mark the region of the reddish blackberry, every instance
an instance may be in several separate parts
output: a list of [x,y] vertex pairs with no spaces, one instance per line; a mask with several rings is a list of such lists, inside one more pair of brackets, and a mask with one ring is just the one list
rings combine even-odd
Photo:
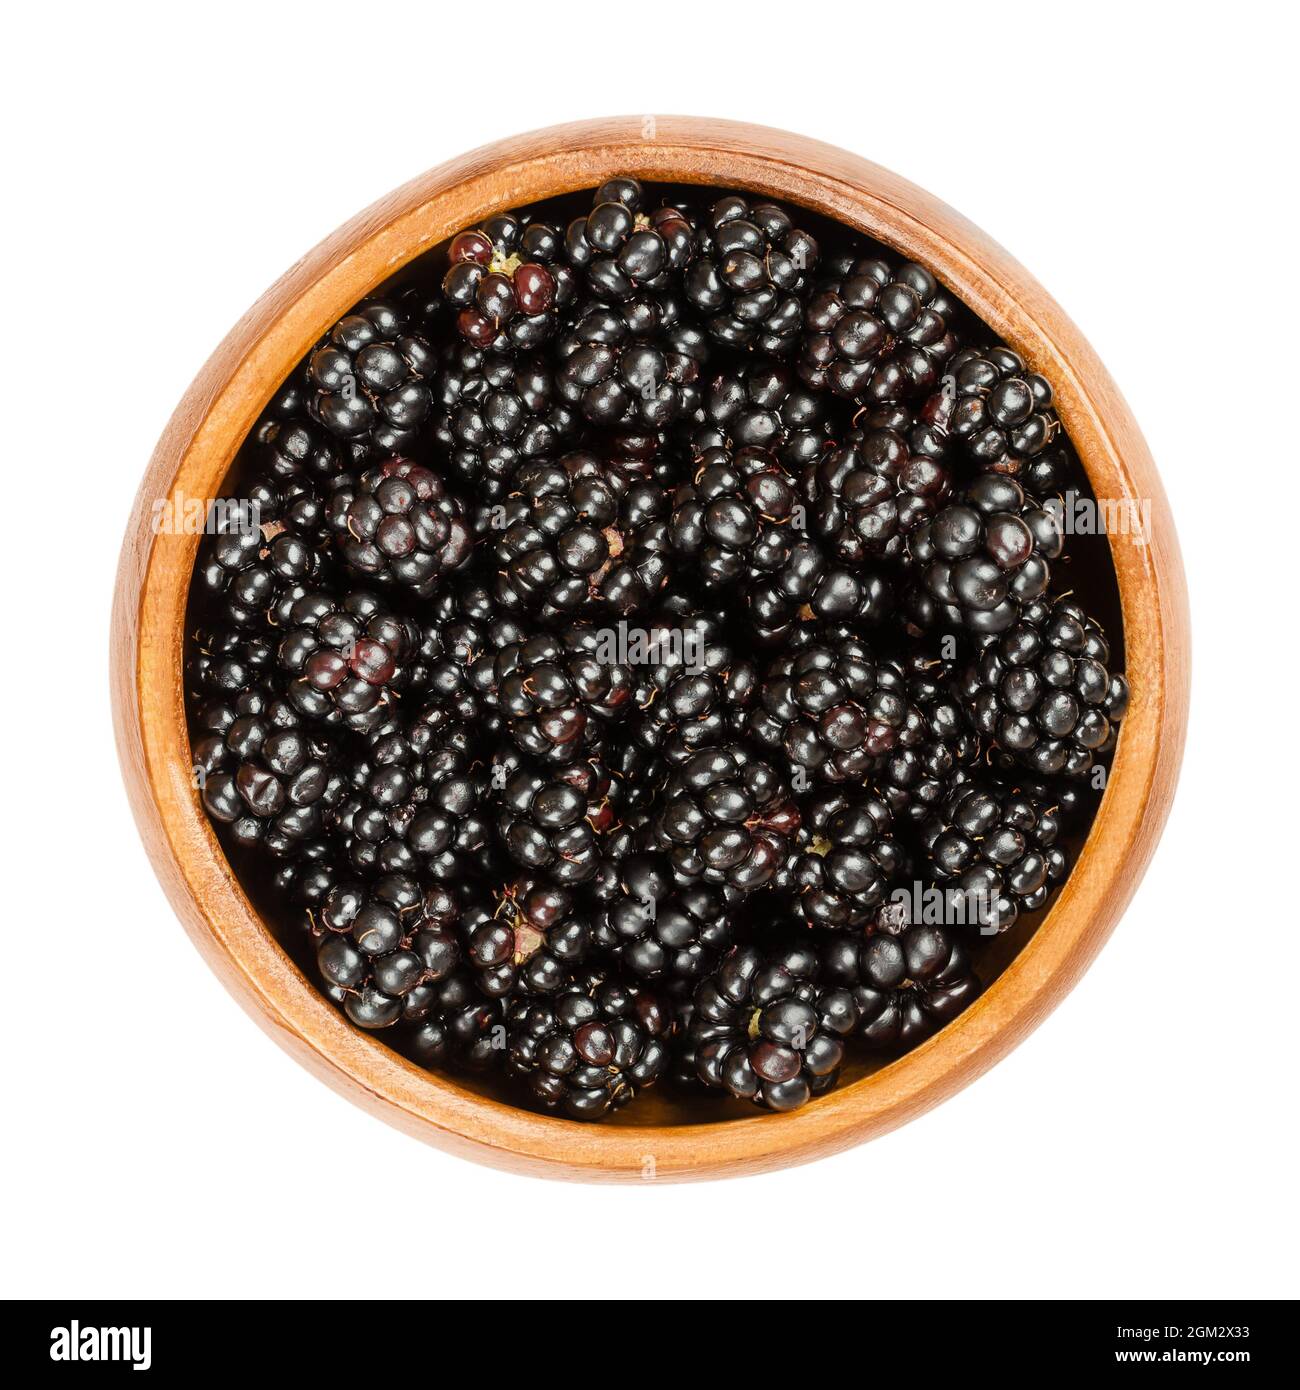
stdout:
[[909,534],[938,510],[951,490],[951,472],[942,456],[937,456],[927,447],[928,437],[921,428],[898,429],[903,422],[883,410],[865,429],[852,431],[803,471],[801,487],[809,506],[812,532],[824,538],[841,560],[857,565],[872,557],[901,558]]
[[799,496],[793,479],[768,450],[748,446],[733,453],[723,449],[708,449],[698,459],[693,482],[678,489],[673,500],[671,539],[676,553],[695,562],[706,585],[730,583],[754,571],[769,572],[785,563],[798,536]]
[[572,885],[589,881],[596,873],[604,835],[616,824],[616,813],[611,798],[612,778],[596,759],[592,758],[543,771],[521,766],[504,785],[498,828],[500,839],[511,856],[524,867],[546,871],[556,883]]
[[966,451],[985,468],[1014,475],[1022,473],[1026,461],[1040,454],[1059,432],[1059,422],[1052,407],[1052,390],[1045,378],[1028,370],[1022,358],[1009,348],[996,346],[981,348],[964,348],[946,362],[943,392],[949,399],[943,422],[948,433],[962,442]]
[[910,594],[910,616],[921,629],[941,624],[985,635],[1004,632],[1016,621],[1023,605],[1041,596],[1050,581],[1050,562],[1060,556],[1064,543],[1058,516],[1027,497],[1015,479],[989,472],[976,478],[956,500],[910,534],[908,555],[920,578]]
[[529,997],[554,993],[571,982],[573,967],[585,958],[590,948],[590,922],[576,905],[573,892],[567,887],[542,878],[513,881],[497,894],[493,903],[478,903],[461,918],[461,929],[466,942],[466,955],[481,989],[492,998],[520,991]]
[[828,390],[853,401],[884,402],[910,399],[933,390],[958,343],[951,327],[957,306],[928,271],[912,262],[896,269],[882,259],[854,259],[846,255],[833,264],[830,275],[808,302],[797,365],[802,379],[815,390]]
[[545,223],[505,214],[488,219],[481,227],[459,233],[448,246],[449,267],[442,281],[442,294],[456,312],[456,326],[462,337],[477,348],[531,349],[545,342],[555,332],[560,312],[571,302],[575,289],[573,273],[561,260],[562,242],[559,231]]
[[342,558],[349,567],[372,582],[400,584],[421,598],[430,596],[442,576],[466,564],[473,547],[472,531],[459,500],[448,494],[441,479],[431,471],[401,458],[392,458],[362,475],[356,486],[342,485],[333,492],[330,503],[330,523]]
[[879,659],[868,644],[850,636],[828,636],[779,659],[765,675],[759,690],[759,706],[747,721],[750,734],[766,747],[783,751],[788,761],[806,777],[829,783],[862,783],[892,750],[912,744],[920,735],[921,716],[908,702],[905,675],[897,663]]
[[527,1082],[535,1099],[576,1119],[599,1119],[629,1102],[664,1073],[669,1063],[667,1040],[672,1028],[671,1015],[665,1003],[649,992],[600,973],[590,973],[550,998],[521,998],[508,1009],[508,1072]]
[[704,885],[678,887],[668,863],[658,856],[641,854],[627,857],[619,867],[615,891],[594,922],[592,937],[595,944],[614,955],[625,969],[638,978],[682,980],[697,978],[715,966],[719,953],[732,943],[727,895],[717,888]]
[[707,329],[715,340],[726,347],[753,347],[777,355],[788,352],[796,343],[804,318],[803,297],[818,261],[819,249],[815,238],[796,227],[786,211],[771,203],[750,204],[745,198],[733,195],[717,200],[698,228],[699,253],[687,270],[685,282],[686,297],[707,319]]
[[834,1086],[844,1054],[844,1039],[856,1026],[859,1017],[850,991],[841,987],[819,988],[817,954],[810,947],[797,947],[768,956],[754,946],[735,947],[715,974],[706,979],[697,989],[687,1043],[695,1052],[698,1074],[704,1083],[777,1112],[794,1110]]
[[1022,910],[1031,911],[1044,905],[1051,887],[1065,876],[1068,861],[1058,841],[1061,823],[1053,805],[1040,797],[988,777],[959,783],[922,831],[927,873],[937,886],[963,895],[960,905],[964,921],[985,935],[1006,931],[1014,924]]
[[643,290],[657,291],[665,287],[670,275],[686,266],[695,252],[695,233],[685,215],[675,208],[665,207],[646,213],[644,192],[639,182],[627,176],[608,180],[595,194],[592,211],[569,224],[565,237],[565,253],[570,263],[584,271],[589,288],[599,299],[615,303],[631,299]]
[[825,978],[850,991],[858,1016],[857,1035],[872,1046],[908,1048],[924,1040],[962,1012],[980,993],[980,985],[961,943],[944,927],[929,925],[908,926],[898,934],[878,933],[864,939],[841,934],[828,938],[818,951]]
[[329,740],[302,727],[296,712],[264,686],[256,685],[226,700],[209,701],[197,711],[193,728],[196,736],[192,751],[196,781],[203,807],[214,820],[229,827],[231,838],[242,846],[258,845],[276,855],[292,854],[324,831],[326,814],[344,792],[337,751]]
[[583,760],[599,743],[606,726],[626,712],[635,688],[628,665],[603,659],[597,630],[576,625],[559,636],[540,634],[481,658],[472,669],[481,697],[504,718],[511,736],[522,751],[544,761],[564,763]]
[[712,448],[737,449],[752,447],[770,449],[785,467],[795,471],[815,461],[829,441],[828,413],[825,398],[802,387],[786,364],[766,359],[758,359],[718,373],[707,386],[702,403],[705,420],[691,431],[690,440],[695,455]]
[[870,922],[899,876],[907,871],[907,853],[895,835],[892,814],[884,801],[866,792],[821,792],[804,807],[799,837],[780,884],[795,893],[800,910],[809,925],[841,929],[862,929]]
[[750,892],[771,882],[787,856],[790,839],[799,828],[799,809],[779,774],[742,744],[735,742],[696,753],[674,771],[666,786],[653,832],[657,846],[666,852],[676,875],[685,882],[704,880]]
[[1016,624],[988,644],[963,675],[961,691],[969,702],[977,729],[1021,765],[1041,775],[1083,776],[1115,744],[1116,726],[1127,710],[1128,688],[1124,676],[1109,672],[1109,647],[1100,626],[1076,603],[1064,598],[1053,601],[1043,598],[1027,607]]
[[345,723],[361,731],[378,727],[388,716],[392,703],[405,678],[404,661],[419,645],[422,637],[414,621],[393,615],[376,597],[354,589],[340,600],[323,591],[312,591],[293,603],[288,615],[289,628],[277,651],[278,668],[290,679],[286,693],[292,706],[309,719]]
[[668,497],[657,483],[643,479],[631,482],[588,452],[569,454],[559,461],[527,463],[515,476],[512,495],[503,502],[484,509],[479,523],[499,568],[495,597],[504,610],[548,616],[595,614],[607,609],[627,613],[646,606],[666,580],[665,540],[658,542],[659,523],[668,513]]
[[699,375],[708,355],[707,340],[697,327],[680,322],[663,304],[655,303],[643,317],[626,308],[623,312],[600,307],[589,310],[557,344],[556,393],[593,425],[607,430],[664,429],[700,409]]
[[308,404],[312,417],[337,437],[372,452],[393,453],[409,447],[431,411],[429,379],[435,366],[435,353],[423,332],[423,324],[413,320],[414,300],[366,300],[334,326],[307,361]]
[[460,343],[444,352],[434,384],[435,411],[434,437],[446,452],[449,466],[485,500],[501,496],[522,461],[553,456],[575,433],[578,415],[556,394],[553,370],[541,357],[482,351]]

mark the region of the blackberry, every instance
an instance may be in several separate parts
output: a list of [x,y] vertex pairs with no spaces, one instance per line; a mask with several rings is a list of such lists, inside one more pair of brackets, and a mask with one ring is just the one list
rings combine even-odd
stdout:
[[819,952],[825,978],[850,991],[858,1014],[857,1035],[873,1047],[908,1048],[924,1040],[960,1014],[980,993],[980,985],[961,943],[943,927],[931,925],[906,926],[899,934],[878,933],[864,939],[838,934],[827,939]]
[[317,552],[299,536],[284,530],[267,538],[271,527],[251,525],[251,515],[234,508],[218,518],[214,532],[206,538],[197,572],[204,589],[216,605],[215,614],[224,622],[239,628],[266,627],[277,601],[296,586],[308,585],[320,580],[323,569]]
[[433,436],[446,453],[449,467],[487,500],[502,496],[518,467],[526,460],[553,457],[576,432],[578,414],[556,395],[553,370],[542,358],[484,351],[460,344],[445,351],[434,381],[435,414]]
[[687,883],[702,879],[750,892],[769,884],[785,860],[791,838],[799,828],[799,810],[783,781],[769,764],[754,756],[745,745],[735,742],[696,753],[674,771],[666,786],[653,830],[656,846],[665,851],[677,876]]
[[1127,709],[1128,689],[1124,676],[1109,672],[1110,649],[1100,626],[1071,600],[1042,598],[1025,609],[1018,623],[990,642],[964,673],[961,687],[979,731],[1026,769],[1041,775],[1084,776],[1114,746],[1117,726]]
[[953,664],[922,651],[913,653],[905,663],[907,703],[919,716],[919,726],[887,753],[874,774],[874,783],[897,817],[915,822],[926,819],[950,792],[959,777],[979,760],[982,745],[968,718]]
[[489,997],[502,997],[518,991],[529,997],[554,993],[571,983],[573,967],[584,959],[590,950],[590,921],[577,909],[571,889],[543,878],[526,878],[506,885],[491,904],[479,903],[461,918],[461,929],[466,941],[466,956],[480,987]]
[[656,291],[664,288],[671,275],[685,267],[695,253],[695,234],[686,216],[676,208],[662,207],[648,214],[644,209],[646,195],[638,181],[627,176],[608,180],[595,194],[592,212],[571,222],[563,239],[568,262],[585,272],[587,284],[598,299],[615,303],[631,299],[643,290]]
[[616,893],[596,919],[591,939],[601,948],[611,953],[629,973],[639,978],[680,980],[697,979],[716,964],[719,954],[732,943],[727,894],[704,884],[684,888],[676,885],[670,866],[659,855],[630,855],[619,867]]
[[799,908],[809,925],[840,929],[862,929],[871,921],[897,879],[907,869],[908,857],[894,830],[892,815],[885,801],[869,793],[821,792],[803,809],[799,838],[780,883],[796,895]]
[[747,585],[745,596],[747,613],[756,640],[769,646],[791,637],[801,623],[817,621],[825,624],[873,627],[883,622],[895,607],[895,588],[884,570],[870,566],[850,567],[830,559],[820,543],[805,535],[792,540],[783,562],[767,573],[757,573]]
[[457,971],[436,983],[418,985],[405,997],[403,1015],[411,1024],[406,1044],[413,1059],[427,1068],[462,1067],[473,1072],[482,1072],[502,1064],[506,1055],[506,1033],[502,1001],[484,997],[466,971]]
[[879,659],[867,643],[849,636],[828,636],[777,660],[765,675],[759,689],[758,706],[748,719],[748,732],[765,747],[783,751],[789,762],[805,776],[827,783],[861,782],[879,767],[884,757],[898,747],[906,747],[920,737],[921,715],[908,703],[905,674],[896,662]]
[[354,571],[373,582],[403,586],[419,597],[431,596],[441,576],[466,564],[473,546],[473,535],[460,501],[448,494],[441,479],[429,470],[400,458],[392,458],[362,475],[357,485],[337,487],[330,500],[330,522],[342,560]]
[[344,723],[358,730],[374,729],[384,721],[405,678],[404,661],[420,644],[421,635],[414,621],[394,615],[375,597],[355,589],[340,600],[323,591],[313,591],[296,600],[288,614],[289,627],[277,651],[278,668],[288,677],[287,698],[294,708],[309,719]]
[[809,506],[812,532],[824,538],[841,560],[857,565],[875,556],[895,560],[904,554],[908,535],[937,511],[951,491],[951,471],[943,457],[926,448],[926,432],[882,410],[866,429],[852,431],[802,472],[801,487]]
[[581,451],[554,462],[537,462],[522,466],[514,480],[514,490],[506,502],[485,508],[480,528],[492,542],[494,558],[499,568],[496,596],[504,610],[550,617],[598,613],[607,609],[625,613],[644,608],[667,580],[666,539],[658,540],[669,499],[659,484],[646,480],[630,482],[589,453]]
[[560,635],[540,634],[481,657],[472,667],[476,686],[485,701],[499,713],[518,748],[542,761],[564,763],[582,760],[599,745],[606,726],[626,712],[635,688],[628,665],[603,659],[597,630],[575,625]]
[[770,449],[784,466],[795,471],[815,461],[829,442],[829,414],[824,397],[802,387],[787,364],[767,359],[758,359],[717,374],[709,384],[702,399],[703,420],[689,436],[696,455],[712,448],[739,449],[750,447]]
[[910,596],[910,614],[917,627],[925,628],[940,624],[982,635],[1005,632],[1016,621],[1023,606],[1042,595],[1051,578],[1050,563],[1062,553],[1063,537],[1058,515],[1027,497],[1016,480],[992,472],[980,476],[931,520],[918,527],[909,538],[909,559],[919,578]]
[[488,219],[481,227],[459,233],[448,246],[449,267],[442,281],[442,294],[457,312],[456,325],[461,336],[476,347],[532,349],[545,342],[555,331],[560,311],[572,300],[576,288],[573,273],[562,261],[563,244],[559,231],[545,223],[505,214]]
[[192,702],[213,698],[232,699],[269,679],[275,661],[275,648],[272,640],[260,632],[215,624],[197,629],[191,634],[184,672],[186,694]]
[[558,395],[592,425],[607,430],[664,429],[700,409],[699,375],[708,357],[708,341],[696,327],[680,321],[660,303],[653,304],[643,315],[601,307],[590,309],[558,343],[555,388]]
[[259,468],[268,478],[278,482],[310,480],[323,484],[330,483],[349,467],[363,462],[364,451],[340,441],[322,426],[305,416],[306,396],[300,401],[294,399],[292,413],[282,416],[273,410],[264,416],[253,435]]
[[842,257],[833,264],[830,275],[808,302],[797,362],[800,377],[814,390],[830,390],[838,395],[858,402],[889,402],[910,399],[933,390],[957,343],[951,326],[957,306],[925,268],[909,262],[896,269],[883,259]]
[[844,1055],[844,1039],[856,1026],[859,1016],[850,990],[837,986],[819,987],[817,954],[810,947],[796,947],[768,956],[753,945],[734,948],[716,973],[707,978],[696,991],[688,1038],[702,1082],[774,1111],[791,1111],[834,1086]]
[[310,393],[307,403],[313,419],[338,438],[365,449],[368,455],[399,452],[411,446],[430,413],[432,399],[429,381],[436,362],[435,352],[412,313],[417,300],[367,300],[338,322],[308,358],[306,372]]
[[665,1073],[669,1059],[667,1041],[672,1025],[670,1011],[657,996],[616,979],[593,972],[550,998],[522,998],[507,1009],[508,1071],[528,1084],[533,1096],[549,1109],[559,1109],[574,1119],[599,1119],[626,1104]]
[[260,684],[242,691],[229,700],[209,701],[197,711],[193,726],[196,738],[192,748],[196,781],[204,808],[212,819],[228,827],[232,840],[243,846],[258,845],[276,855],[292,854],[323,832],[326,812],[339,800],[344,787],[337,751],[329,740],[303,727],[296,711]]
[[982,936],[1007,931],[1023,912],[1043,907],[1052,886],[1064,877],[1067,866],[1066,854],[1058,842],[1061,821],[1051,801],[988,777],[961,782],[922,830],[927,875],[938,887],[961,894],[960,907],[967,922],[975,924]]
[[791,350],[797,341],[804,317],[803,297],[818,261],[819,245],[809,233],[796,228],[788,213],[772,203],[750,204],[745,198],[733,194],[716,201],[698,229],[699,253],[686,271],[685,288],[688,300],[707,317],[707,330],[720,345],[737,348],[754,347],[777,356]]
[[693,482],[679,489],[673,499],[671,537],[674,550],[697,565],[705,584],[724,584],[738,580],[751,572],[775,570],[787,561],[797,531],[799,495],[793,479],[768,450],[748,446],[734,452],[711,448],[699,456]]
[[1013,475],[1021,475],[1027,461],[1040,454],[1061,430],[1052,404],[1052,389],[1044,377],[1028,370],[1022,358],[1009,348],[996,346],[964,349],[952,356],[945,366],[944,394],[948,399],[936,407],[944,414],[944,429],[963,444],[965,451],[984,468]]
[[615,825],[616,815],[610,795],[613,783],[609,774],[595,758],[542,771],[521,766],[504,785],[498,828],[501,841],[512,857],[523,867],[546,871],[555,882],[568,885],[589,881],[597,870],[603,837]]

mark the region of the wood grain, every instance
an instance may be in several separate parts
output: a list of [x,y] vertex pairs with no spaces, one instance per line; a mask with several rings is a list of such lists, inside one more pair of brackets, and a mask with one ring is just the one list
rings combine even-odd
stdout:
[[[960,215],[899,177],[845,151],[780,131],[716,120],[640,116],[583,122],[530,133],[471,152],[416,178],[352,220],[291,268],[232,329],[195,380],[169,422],[144,476],[124,543],[114,600],[111,680],[117,742],[131,805],[153,865],[187,932],[231,992],[282,1045],[329,1084],[406,1132],[472,1158],[529,1173],[595,1180],[673,1180],[757,1172],[835,1152],[901,1125],[966,1086],[1027,1036],[1075,983],[1111,932],[1141,879],[1167,816],[1183,751],[1189,688],[1189,618],[1177,538],[1159,477],[1135,421],[1097,356],[1053,300],[1009,254]],[[916,1051],[788,1116],[749,1115],[716,1123],[591,1126],[521,1111],[416,1067],[347,1023],[296,969],[248,902],[200,808],[193,788],[181,684],[184,607],[199,538],[152,534],[151,503],[157,498],[219,496],[237,450],[276,387],[331,321],[405,264],[486,214],[596,185],[616,172],[678,183],[713,184],[787,198],[868,233],[927,266],[1054,384],[1061,415],[1099,498],[1150,500],[1153,536],[1146,547],[1112,539],[1132,697],[1105,796],[1077,864],[1038,932],[974,1006]]]

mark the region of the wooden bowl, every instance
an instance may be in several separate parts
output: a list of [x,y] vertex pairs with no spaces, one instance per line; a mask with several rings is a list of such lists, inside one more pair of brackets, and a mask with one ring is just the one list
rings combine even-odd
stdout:
[[[975,1079],[1025,1037],[1078,980],[1114,927],[1149,861],[1170,806],[1183,746],[1188,703],[1189,625],[1177,537],[1156,470],[1130,411],[1095,354],[1053,300],[1007,253],[954,211],[892,173],[839,149],[779,131],[715,120],[635,117],[582,122],[527,134],[474,151],[418,177],[356,217],[299,262],[243,317],[204,366],[165,429],[142,483],[121,556],[112,623],[112,683],[117,742],[132,807],[155,869],[189,935],[228,988],[279,1043],[342,1093],[418,1138],[487,1163],[551,1176],[605,1180],[702,1178],[766,1170],[841,1150],[906,1122]],[[415,257],[491,213],[596,185],[617,172],[659,181],[743,189],[788,200],[866,232],[929,268],[1054,385],[1061,416],[1098,497],[1151,502],[1150,543],[1109,542],[1132,699],[1100,808],[1076,865],[1055,901],[974,1005],[934,1037],[899,1060],[851,1071],[837,1090],[789,1116],[673,1100],[651,1092],[619,1122],[588,1125],[520,1110],[467,1083],[420,1069],[351,1024],[306,979],[250,904],[196,798],[181,683],[184,619],[198,536],[154,533],[151,504],[157,499],[219,497],[239,447],[278,385],[333,320]]]

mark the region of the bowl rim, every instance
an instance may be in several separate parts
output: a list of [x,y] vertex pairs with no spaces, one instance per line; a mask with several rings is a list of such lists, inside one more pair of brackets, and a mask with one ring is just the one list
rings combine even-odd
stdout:
[[[736,122],[680,116],[624,116],[563,124],[488,144],[421,174],[352,219],[297,263],[241,318],[199,373],[163,433],[137,494],[124,541],[114,601],[110,660],[115,732],[130,803],[155,871],[192,940],[235,997],[282,1046],[338,1091],[422,1140],[493,1165],[553,1177],[629,1181],[713,1177],[767,1170],[838,1151],[901,1125],[969,1084],[1023,1040],[1077,982],[1117,923],[1149,862],[1172,801],[1186,730],[1191,655],[1186,586],[1172,517],[1150,453],[1123,398],[1084,337],[1029,273],[961,215],[897,175],[844,150],[787,132]],[[725,187],[786,199],[859,229],[929,268],[1052,383],[1059,412],[1097,496],[1149,501],[1151,522],[1146,546],[1109,538],[1119,592],[1132,697],[1101,804],[1077,863],[1033,937],[974,1004],[921,1047],[792,1114],[664,1126],[595,1126],[521,1110],[418,1067],[350,1025],[297,969],[248,902],[195,795],[182,689],[185,604],[200,537],[154,533],[155,499],[216,497],[236,452],[275,389],[330,323],[409,261],[484,215],[592,186],[619,172],[657,181]]]

